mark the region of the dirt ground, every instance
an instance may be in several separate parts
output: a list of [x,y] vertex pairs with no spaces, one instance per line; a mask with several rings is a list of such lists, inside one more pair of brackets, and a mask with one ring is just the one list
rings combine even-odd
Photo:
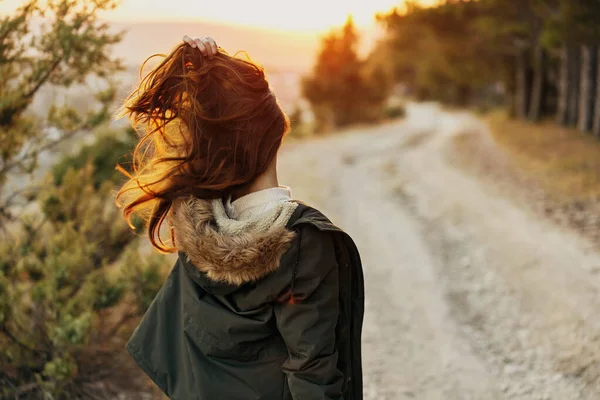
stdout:
[[337,135],[286,145],[279,159],[282,184],[291,185],[295,197],[319,208],[355,238],[361,252],[365,271],[367,304],[363,334],[363,351],[366,400],[405,399],[433,400],[504,399],[600,399],[600,255],[595,246],[582,237],[526,209],[444,155],[452,138],[468,129],[487,136],[486,128],[471,114],[444,112],[433,104],[409,105],[406,120],[371,128],[359,128]]

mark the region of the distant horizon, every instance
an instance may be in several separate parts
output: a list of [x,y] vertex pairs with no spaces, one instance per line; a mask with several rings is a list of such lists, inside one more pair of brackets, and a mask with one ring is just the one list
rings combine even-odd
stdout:
[[[104,21],[111,24],[120,24],[132,26],[134,25],[153,24],[159,25],[162,24],[210,24],[224,26],[235,29],[251,30],[256,31],[265,32],[282,33],[287,35],[311,37],[317,35],[324,35],[333,30],[340,28],[342,25],[325,30],[321,32],[309,31],[297,31],[272,27],[259,26],[250,24],[238,23],[227,21],[223,21],[200,18],[179,19],[181,18],[173,19],[168,18],[158,19],[149,18],[147,19],[138,19],[134,20],[117,18],[103,18]],[[364,29],[372,26],[357,26],[358,29]],[[210,36],[210,33],[206,33],[206,36]]]
[[375,13],[389,11],[395,6],[401,6],[403,0],[371,0],[367,3],[363,0],[329,0],[325,3],[321,0],[304,0],[300,3],[291,3],[274,0],[255,0],[251,2],[244,0],[221,0],[217,3],[185,2],[181,0],[171,0],[167,3],[161,0],[124,0],[116,10],[101,13],[114,22],[171,22],[194,23],[203,21],[242,27],[265,29],[297,34],[322,34],[342,25],[351,14],[356,25],[361,28],[375,25]]
[[[342,25],[351,14],[357,27],[363,29],[375,26],[375,14],[388,12],[397,7],[401,8],[405,4],[405,0],[371,0],[367,3],[363,0],[304,0],[300,3],[282,2],[278,0],[255,0],[251,2],[244,0],[220,0],[216,3],[190,2],[183,0],[123,0],[114,10],[98,12],[100,17],[111,22],[134,24],[139,23],[193,23],[212,22],[236,27],[264,29],[300,35],[323,34]],[[22,4],[22,0],[2,0],[0,4],[0,16],[9,14]],[[418,0],[423,5],[433,5],[438,0]],[[198,34],[209,34],[200,31]]]
[[[121,42],[115,45],[115,55],[123,58],[127,65],[134,67],[139,66],[145,59],[153,54],[169,52],[176,44],[180,42],[183,35],[197,36],[201,32],[208,36],[213,36],[219,45],[231,54],[241,50],[248,52],[251,58],[264,66],[269,70],[290,71],[305,73],[310,69],[313,64],[321,43],[322,34],[314,33],[297,33],[261,27],[249,27],[212,21],[175,22],[163,21],[106,21],[111,24],[113,31],[119,31],[125,28],[127,32]],[[366,54],[372,46],[378,36],[378,31],[376,27],[359,29],[361,36],[359,50],[360,54]]]

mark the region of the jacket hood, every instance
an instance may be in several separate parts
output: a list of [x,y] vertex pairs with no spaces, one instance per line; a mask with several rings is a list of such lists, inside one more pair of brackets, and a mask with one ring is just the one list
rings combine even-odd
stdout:
[[251,220],[236,220],[228,217],[221,199],[204,200],[190,195],[176,200],[167,217],[175,248],[186,255],[186,261],[191,263],[211,281],[236,286],[255,281],[278,269],[281,256],[288,248],[296,235],[295,231],[287,228],[288,221],[298,206],[295,202],[282,202],[272,209]]

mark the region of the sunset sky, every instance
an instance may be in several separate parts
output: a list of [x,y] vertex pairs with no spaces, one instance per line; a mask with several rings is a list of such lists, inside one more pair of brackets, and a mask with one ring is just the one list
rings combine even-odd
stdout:
[[[277,0],[163,0],[122,0],[118,10],[105,14],[107,18],[124,22],[143,21],[190,21],[201,20],[299,32],[323,32],[333,27],[343,24],[348,15],[352,14],[357,25],[366,26],[373,24],[375,13],[389,10],[396,6],[401,6],[404,0],[297,0],[293,1]],[[10,12],[23,2],[20,0],[0,0],[0,14]],[[436,0],[421,0],[422,4],[431,4]]]

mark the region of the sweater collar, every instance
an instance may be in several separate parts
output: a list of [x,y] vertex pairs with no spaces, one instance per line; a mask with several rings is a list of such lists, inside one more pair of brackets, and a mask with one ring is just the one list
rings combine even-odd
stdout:
[[261,190],[250,193],[232,201],[230,194],[225,200],[225,209],[229,217],[236,220],[247,219],[258,216],[274,208],[278,205],[291,199],[292,197],[291,189],[287,186],[280,185],[280,186]]

